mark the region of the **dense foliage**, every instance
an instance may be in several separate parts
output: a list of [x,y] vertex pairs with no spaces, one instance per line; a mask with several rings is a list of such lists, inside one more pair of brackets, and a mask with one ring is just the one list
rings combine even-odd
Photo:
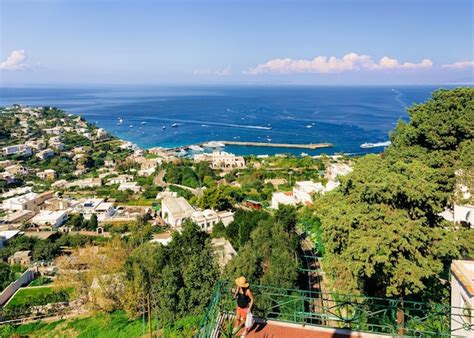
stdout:
[[214,283],[218,278],[219,272],[211,246],[209,236],[199,230],[198,226],[192,223],[187,223],[181,233],[173,233],[173,239],[168,246],[164,246],[146,242],[135,249],[130,255],[125,264],[128,291],[125,307],[130,314],[134,315],[140,312],[144,303],[151,302],[161,325],[172,322],[188,315],[198,315],[202,314],[212,293]]
[[[251,283],[258,284],[263,284],[289,288],[293,288],[298,287],[299,267],[299,262],[297,253],[299,248],[299,241],[293,231],[296,224],[297,218],[295,208],[288,206],[282,206],[277,212],[275,217],[263,217],[259,212],[254,215],[244,214],[239,217],[241,221],[246,219],[252,222],[260,219],[255,227],[250,233],[250,238],[247,239],[239,250],[239,254],[227,265],[225,275],[232,280],[243,274]],[[233,240],[240,240],[238,237]]]
[[423,104],[416,105],[409,109],[410,123],[400,122],[391,136],[392,144],[382,156],[371,155],[363,157],[356,163],[353,173],[343,179],[340,189],[325,196],[315,204],[321,220],[326,253],[324,266],[332,281],[332,286],[340,292],[364,292],[369,295],[411,297],[441,301],[444,295],[440,286],[448,277],[449,265],[452,259],[473,256],[474,236],[472,229],[456,229],[438,216],[448,202],[455,187],[455,170],[466,165],[466,147],[472,150],[472,141],[474,134],[474,88],[463,88],[450,91],[442,90],[435,92],[432,99]]

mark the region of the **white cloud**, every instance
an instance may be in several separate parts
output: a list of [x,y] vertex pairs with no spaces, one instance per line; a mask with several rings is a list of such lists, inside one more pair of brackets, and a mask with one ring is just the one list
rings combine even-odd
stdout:
[[209,69],[195,70],[193,74],[196,75],[210,75],[223,76],[227,76],[232,74],[230,67],[226,67],[226,68],[214,70]]
[[433,64],[431,60],[427,59],[423,59],[420,63],[412,63],[408,62],[402,63],[395,59],[384,56],[378,63],[373,61],[371,57],[367,55],[361,55],[354,53],[349,53],[340,58],[333,56],[329,57],[323,56],[316,56],[313,60],[297,59],[296,60],[287,58],[283,59],[273,59],[265,63],[257,65],[256,67],[244,72],[246,74],[282,73],[284,74],[295,73],[340,73],[350,71],[371,70],[369,71],[378,70],[409,69],[426,69],[431,68]]
[[6,58],[6,60],[0,63],[0,69],[7,70],[15,71],[20,70],[25,70],[30,68],[28,64],[26,63],[25,62],[27,58],[25,50],[21,49],[23,50],[13,50],[10,55]]
[[461,62],[457,62],[450,64],[446,64],[442,65],[442,68],[451,69],[461,69],[474,67],[474,61],[459,61]]

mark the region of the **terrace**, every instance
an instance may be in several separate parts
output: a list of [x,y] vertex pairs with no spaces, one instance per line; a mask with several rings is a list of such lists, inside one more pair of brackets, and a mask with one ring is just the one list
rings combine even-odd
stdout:
[[[247,337],[387,337],[395,336],[468,337],[461,332],[474,333],[474,314],[463,309],[452,309],[451,305],[405,301],[393,299],[289,289],[260,285],[252,285],[251,288],[256,298],[254,313],[256,324]],[[235,303],[231,295],[231,285],[225,282],[218,282],[197,335],[198,338],[214,338],[227,336],[232,324]],[[450,329],[453,322],[462,329]]]

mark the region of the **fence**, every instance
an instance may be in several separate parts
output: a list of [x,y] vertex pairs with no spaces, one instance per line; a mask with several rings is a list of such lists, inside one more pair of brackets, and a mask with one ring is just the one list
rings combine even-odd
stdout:
[[[465,309],[453,309],[450,305],[404,301],[395,299],[368,297],[361,296],[288,289],[259,285],[252,285],[251,289],[255,296],[256,302],[253,311],[255,315],[261,318],[293,323],[331,328],[344,328],[359,332],[375,333],[391,335],[400,335],[429,337],[452,336],[460,336],[461,331],[451,330],[450,324],[452,320],[469,333],[474,333],[474,318],[472,314],[467,315]],[[217,337],[222,325],[222,314],[235,312],[235,303],[232,299],[230,285],[224,282],[218,282],[197,335],[200,338]],[[405,320],[400,320],[401,315]]]

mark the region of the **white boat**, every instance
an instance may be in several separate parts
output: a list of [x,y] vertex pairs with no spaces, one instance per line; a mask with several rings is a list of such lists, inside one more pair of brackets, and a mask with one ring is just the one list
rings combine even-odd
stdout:
[[133,128],[133,125],[131,124],[130,123],[129,128]]
[[166,128],[166,126],[162,126],[162,130],[165,130]]
[[119,123],[123,123],[123,118],[121,117],[119,117],[118,120]]
[[143,125],[148,123],[146,121],[142,121],[141,124],[143,124]]
[[197,145],[190,145],[189,148],[190,150],[198,152],[198,151],[202,151],[205,150],[201,147]]
[[225,144],[224,144],[220,142],[214,141],[209,141],[211,142],[204,143],[203,146],[207,148],[218,148],[225,147]]
[[174,128],[178,127],[178,124],[177,123],[173,123],[172,126]]
[[314,126],[312,125],[306,125],[306,128],[312,128]]
[[391,141],[387,141],[383,142],[369,143],[364,143],[360,145],[360,148],[364,149],[373,148],[382,147],[386,147],[390,145],[391,143]]

